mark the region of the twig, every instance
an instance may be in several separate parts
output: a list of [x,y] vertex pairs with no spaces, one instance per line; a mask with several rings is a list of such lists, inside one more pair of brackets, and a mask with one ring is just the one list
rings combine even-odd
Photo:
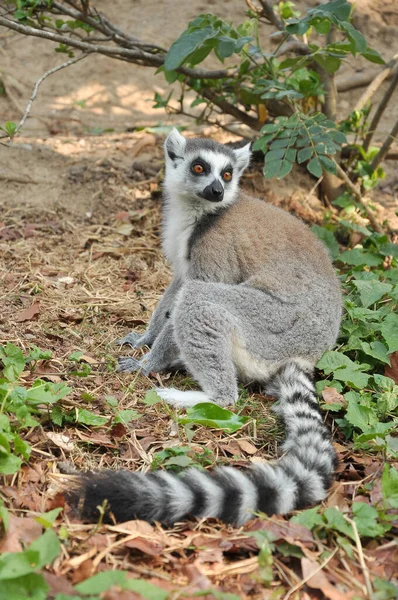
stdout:
[[398,119],[393,128],[387,137],[380,150],[371,163],[371,167],[374,172],[377,168],[387,155],[390,148],[392,144],[395,140],[398,134]]
[[363,573],[365,581],[366,591],[367,589],[367,595],[369,599],[373,596],[373,590],[371,582],[369,570],[365,562],[361,543],[357,527],[356,522],[343,514],[344,519],[350,524],[353,530],[358,554],[359,560]]
[[368,103],[384,81],[391,73],[393,69],[396,64],[396,59],[394,56],[394,60],[381,71],[374,79],[362,95],[356,104],[354,110],[362,110],[364,106]]
[[366,213],[367,217],[372,225],[375,231],[379,233],[384,233],[382,227],[380,226],[371,210],[367,205],[360,191],[354,184],[350,179],[346,173],[334,159],[330,156],[335,164],[338,175],[350,189],[359,203],[364,209]]
[[311,573],[292,588],[289,591],[284,597],[283,600],[288,600],[292,594],[293,594],[309,581],[312,577],[322,570],[323,570],[325,566],[329,563],[339,549],[337,546],[334,551],[318,566],[318,568]]
[[[78,62],[87,56],[87,53],[84,53],[76,57],[49,70],[42,75],[37,81],[34,86],[31,96],[27,105],[25,111],[14,132],[12,138],[16,135],[23,126],[29,114],[41,84],[47,77],[56,72]],[[2,134],[0,138],[9,137],[7,134]]]
[[366,152],[368,150],[372,139],[381,118],[391,98],[394,91],[398,84],[398,70],[397,70],[392,80],[381,101],[371,122],[369,129],[364,141],[363,147]]

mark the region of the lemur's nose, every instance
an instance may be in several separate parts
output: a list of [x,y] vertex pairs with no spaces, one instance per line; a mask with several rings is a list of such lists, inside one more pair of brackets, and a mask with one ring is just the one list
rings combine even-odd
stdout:
[[222,184],[219,180],[215,179],[212,183],[206,186],[204,190],[200,194],[201,197],[209,201],[214,202],[218,202],[222,201],[224,194],[224,189]]
[[223,189],[215,186],[212,186],[212,191],[213,195],[217,197],[222,195],[223,193]]

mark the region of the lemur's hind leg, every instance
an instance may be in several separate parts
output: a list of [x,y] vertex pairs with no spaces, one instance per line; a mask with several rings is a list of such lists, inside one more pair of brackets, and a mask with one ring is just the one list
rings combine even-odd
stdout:
[[226,311],[220,310],[220,306],[207,300],[206,285],[201,282],[189,282],[185,287],[173,313],[174,334],[182,359],[188,370],[201,386],[203,392],[180,391],[173,389],[157,389],[157,393],[169,403],[177,407],[189,407],[201,402],[214,402],[222,406],[233,405],[238,397],[236,370],[233,361],[231,348],[234,326],[233,318]]
[[175,341],[173,326],[169,319],[161,332],[157,337],[150,352],[146,354],[139,360],[129,357],[120,357],[118,361],[118,371],[129,372],[141,371],[143,374],[147,375],[152,372],[157,373],[170,370],[175,368],[181,366],[180,353]]
[[175,339],[187,369],[201,386],[203,392],[200,396],[191,392],[166,389],[157,391],[168,403],[181,407],[192,406],[201,401],[212,401],[222,406],[233,405],[238,397],[237,380],[264,382],[284,364],[290,360],[305,359],[311,352],[303,341],[304,332],[313,325],[308,322],[307,314],[297,304],[285,301],[263,291],[246,286],[189,280],[184,284],[172,316]]

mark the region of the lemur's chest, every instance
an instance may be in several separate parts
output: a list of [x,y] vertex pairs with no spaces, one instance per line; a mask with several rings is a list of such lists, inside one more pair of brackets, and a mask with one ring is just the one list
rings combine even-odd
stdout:
[[189,242],[198,219],[198,215],[195,212],[182,209],[181,206],[168,206],[165,213],[162,232],[163,244],[163,251],[172,268],[174,275],[182,277],[186,274],[189,263]]

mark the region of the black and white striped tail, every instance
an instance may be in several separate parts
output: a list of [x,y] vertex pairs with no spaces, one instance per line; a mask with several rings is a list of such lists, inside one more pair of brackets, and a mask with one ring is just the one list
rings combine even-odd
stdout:
[[149,474],[132,473],[128,471],[111,471],[82,475],[83,517],[90,520],[98,519],[98,507],[106,499],[110,511],[119,522],[135,519],[172,524],[189,516],[217,518],[239,526],[252,517],[253,513],[261,511],[269,515],[282,514],[318,503],[325,498],[335,468],[336,458],[328,429],[324,423],[311,381],[296,364],[290,364],[282,369],[273,379],[266,391],[278,397],[279,403],[275,408],[286,428],[286,440],[283,446],[284,454],[275,464],[257,464],[243,471],[232,467],[220,467],[209,473],[192,468],[175,475],[160,470]]

